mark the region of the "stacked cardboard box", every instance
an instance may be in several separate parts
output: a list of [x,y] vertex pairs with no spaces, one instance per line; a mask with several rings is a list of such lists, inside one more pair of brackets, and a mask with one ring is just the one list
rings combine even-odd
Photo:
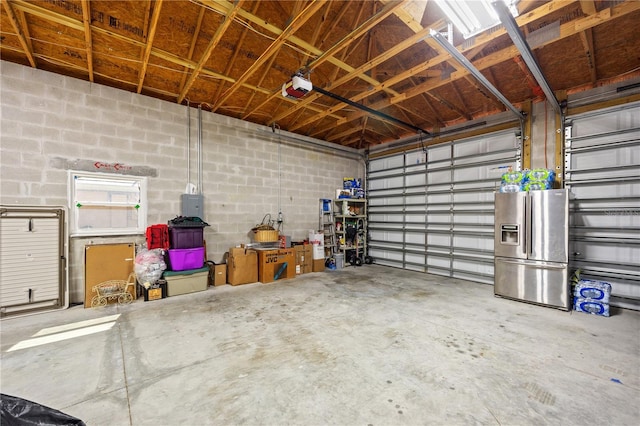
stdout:
[[227,265],[225,264],[218,264],[214,265],[214,286],[219,286],[228,284],[227,283]]
[[227,282],[232,285],[238,285],[258,282],[258,261],[257,252],[252,249],[248,249],[243,246],[239,247],[233,247],[229,249],[227,264]]
[[312,246],[309,244],[305,244],[303,245],[295,245],[294,249],[296,257],[296,266],[295,270],[296,274],[303,274],[312,272],[313,265],[312,252]]
[[262,283],[268,283],[276,280],[288,278],[295,278],[295,255],[293,249],[257,249],[258,255],[258,280]]

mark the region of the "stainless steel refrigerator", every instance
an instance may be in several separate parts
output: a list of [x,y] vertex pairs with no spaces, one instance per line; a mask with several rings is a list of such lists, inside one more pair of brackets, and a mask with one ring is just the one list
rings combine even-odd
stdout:
[[568,280],[569,191],[565,189],[509,193],[496,193],[495,196],[494,295],[567,310],[571,307],[569,278]]

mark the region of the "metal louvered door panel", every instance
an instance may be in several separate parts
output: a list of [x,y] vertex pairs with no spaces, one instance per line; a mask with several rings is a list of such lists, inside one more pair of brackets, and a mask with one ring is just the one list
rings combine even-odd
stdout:
[[422,150],[415,150],[372,159],[368,163],[367,193],[369,209],[369,253],[378,264],[493,284],[493,225],[494,217],[493,194],[498,187],[502,173],[508,166],[518,170],[520,158],[519,141],[514,131],[510,130],[453,142],[430,146]]
[[3,316],[37,310],[63,307],[65,303],[65,257],[63,237],[64,237],[64,215],[62,210],[47,210],[16,211],[3,208],[0,220],[0,232],[2,236],[0,243],[0,311]]
[[611,305],[636,309],[640,308],[640,104],[636,102],[619,107],[568,117],[565,133],[565,185],[572,193],[570,230],[571,254],[570,260],[571,270],[580,269],[582,277],[610,282],[612,286]]

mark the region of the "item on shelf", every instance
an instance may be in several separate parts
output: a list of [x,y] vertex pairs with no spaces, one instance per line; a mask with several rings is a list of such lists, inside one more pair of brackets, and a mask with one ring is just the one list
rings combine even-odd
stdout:
[[335,200],[337,208],[342,214],[336,216],[336,230],[338,243],[337,248],[337,254],[342,255],[343,265],[349,264],[358,266],[362,265],[367,257],[367,228],[366,221],[367,199],[352,199],[348,200],[340,199]]
[[357,178],[349,177],[344,177],[343,180],[343,188],[346,189],[352,189],[361,188],[361,179]]
[[352,190],[350,189],[337,189],[336,192],[336,199],[347,199],[352,198]]

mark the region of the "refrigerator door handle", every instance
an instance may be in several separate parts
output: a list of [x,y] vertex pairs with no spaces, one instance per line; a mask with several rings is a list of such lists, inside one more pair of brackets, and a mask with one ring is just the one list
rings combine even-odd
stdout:
[[557,264],[546,262],[535,262],[524,260],[512,260],[508,258],[496,258],[496,260],[502,263],[520,265],[525,265],[529,267],[539,268],[544,269],[556,269],[561,270],[566,268],[566,264]]
[[523,218],[524,230],[523,234],[522,243],[523,253],[527,255],[529,254],[529,240],[531,235],[531,231],[529,217],[529,212],[528,208],[529,203],[528,196],[524,196],[523,199]]

